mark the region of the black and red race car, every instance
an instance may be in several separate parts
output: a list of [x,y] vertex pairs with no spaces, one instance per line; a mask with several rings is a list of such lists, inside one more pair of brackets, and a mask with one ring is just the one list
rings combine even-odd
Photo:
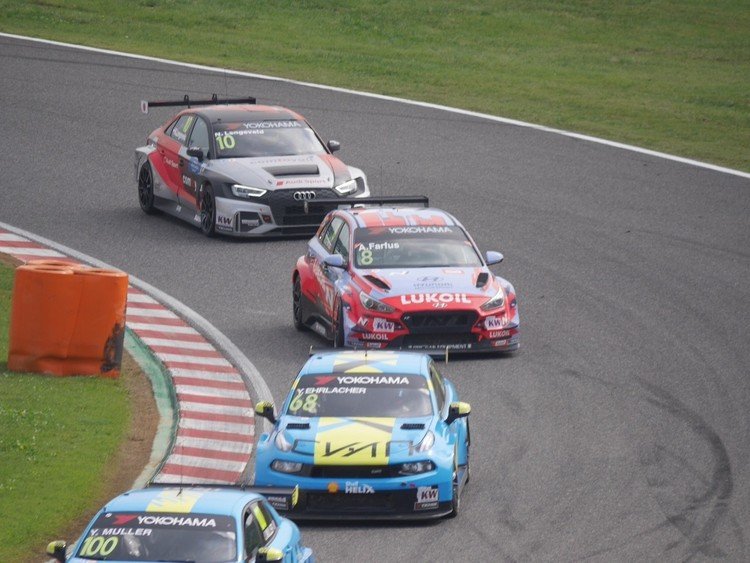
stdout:
[[319,205],[316,200],[321,199],[366,197],[370,194],[365,175],[361,170],[346,165],[332,154],[341,147],[337,140],[324,143],[308,122],[299,114],[284,107],[257,105],[254,98],[219,100],[215,95],[209,100],[192,100],[187,97],[178,101],[142,102],[142,110],[147,112],[149,107],[188,106],[148,135],[147,144],[135,150],[135,170],[140,206],[147,214],[160,210],[199,226],[206,235],[222,234],[239,237],[247,237],[309,234],[314,233],[323,217],[336,205]]
[[[463,352],[513,352],[519,347],[519,317],[515,290],[508,281],[493,274],[487,266],[503,261],[502,253],[488,252],[483,257],[470,236],[456,218],[444,211],[428,207],[427,197],[368,198],[357,201],[357,207],[345,205],[327,215],[315,236],[309,242],[306,254],[299,258],[293,272],[293,320],[298,329],[308,328],[331,340],[336,347],[371,348],[399,348],[441,354],[447,350]],[[425,208],[403,206],[419,203]]]

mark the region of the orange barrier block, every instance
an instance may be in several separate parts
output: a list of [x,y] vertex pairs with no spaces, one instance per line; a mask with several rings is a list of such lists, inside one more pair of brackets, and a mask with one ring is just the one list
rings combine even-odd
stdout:
[[16,269],[12,298],[8,367],[12,371],[45,373],[55,375],[99,375],[105,377],[118,377],[121,363],[124,335],[128,280],[127,274],[118,271],[93,268],[57,260],[37,260]]

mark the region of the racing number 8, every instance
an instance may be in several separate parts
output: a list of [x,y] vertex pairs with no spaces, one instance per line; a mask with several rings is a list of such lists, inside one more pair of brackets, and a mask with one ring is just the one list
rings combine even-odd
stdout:
[[373,252],[369,249],[363,248],[360,250],[359,259],[360,263],[365,266],[372,264],[373,260]]
[[219,145],[220,150],[230,150],[234,148],[236,144],[236,141],[234,137],[228,134],[216,137],[217,142]]
[[118,543],[118,537],[110,537],[106,539],[100,536],[90,537],[85,539],[79,555],[85,557],[92,557],[97,556],[106,557],[113,552]]

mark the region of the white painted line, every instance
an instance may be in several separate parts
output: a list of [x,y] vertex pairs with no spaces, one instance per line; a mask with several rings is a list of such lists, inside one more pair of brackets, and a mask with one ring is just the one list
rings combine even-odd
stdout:
[[127,312],[127,316],[138,316],[154,318],[179,318],[176,314],[166,308],[162,309],[146,309],[134,307],[128,307]]
[[191,327],[187,326],[176,326],[147,323],[133,323],[127,322],[127,326],[136,332],[141,331],[157,331],[166,333],[183,334],[188,334],[201,335],[198,331]]
[[[181,480],[186,483],[203,484],[229,483],[229,481],[218,479],[213,479],[190,476],[186,476]],[[156,483],[166,483],[175,485],[179,484],[181,479],[180,476],[172,474],[160,474],[152,481]]]
[[215,349],[213,345],[207,342],[195,342],[176,340],[148,337],[144,337],[140,339],[149,346],[161,346],[193,350],[215,351]]
[[177,394],[199,395],[214,397],[218,397],[240,399],[248,399],[248,395],[247,391],[240,390],[215,388],[203,386],[182,384],[175,384],[175,390]]
[[159,303],[154,299],[146,294],[132,293],[128,293],[127,300],[128,303],[149,303],[154,304]]
[[64,255],[54,250],[44,248],[20,247],[0,246],[0,253],[3,253],[13,255],[35,256],[44,257],[64,257]]
[[[174,453],[168,457],[168,463],[187,466],[195,466],[212,469],[241,472],[245,469],[246,463],[234,461],[187,455],[183,455],[178,453]],[[174,452],[180,452],[177,447]]]
[[187,447],[192,447],[220,451],[235,453],[248,454],[252,451],[253,446],[253,442],[234,442],[201,438],[178,436],[175,442],[175,451],[178,451],[180,446]]
[[[178,423],[178,428],[191,429],[199,430],[240,434],[247,436],[247,441],[251,441],[254,434],[254,425],[250,424],[245,424],[225,422],[206,421],[193,419],[181,418]],[[238,441],[236,440],[227,440],[230,441]]]
[[206,371],[192,370],[180,368],[174,368],[170,370],[173,377],[183,377],[206,380],[209,381],[219,381],[231,383],[244,383],[239,373],[226,373]]
[[29,239],[10,233],[0,233],[0,241],[17,242],[30,242]]
[[223,414],[235,416],[241,416],[246,417],[249,421],[253,421],[254,413],[253,409],[249,407],[232,406],[193,402],[181,401],[179,404],[179,411],[184,412],[209,413],[214,414]]
[[252,73],[188,63],[166,59],[78,45],[0,32],[0,36],[81,50],[91,52],[172,65],[208,72],[221,73],[225,75],[246,77],[285,83],[334,92],[344,93],[443,111],[540,131],[568,137],[638,153],[745,178],[750,178],[750,173],[724,167],[639,147],[595,137],[507,118],[442,105],[342,88]]
[[197,356],[184,355],[167,353],[167,354],[157,352],[155,355],[164,362],[173,362],[197,364],[203,365],[231,367],[231,364],[223,358],[215,357],[217,358],[208,358]]

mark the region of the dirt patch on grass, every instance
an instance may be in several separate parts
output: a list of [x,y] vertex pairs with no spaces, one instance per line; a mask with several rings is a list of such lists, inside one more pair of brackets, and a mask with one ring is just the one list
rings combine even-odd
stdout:
[[[101,477],[100,493],[92,506],[76,520],[70,522],[68,526],[52,534],[49,540],[64,539],[71,543],[77,539],[93,516],[104,504],[114,497],[130,489],[149,461],[159,417],[150,382],[140,367],[130,355],[124,352],[120,378],[128,393],[130,410],[129,427],[125,439],[120,446],[118,451],[106,466],[112,470]],[[39,546],[24,562],[35,563],[48,560],[45,554],[47,543]]]

